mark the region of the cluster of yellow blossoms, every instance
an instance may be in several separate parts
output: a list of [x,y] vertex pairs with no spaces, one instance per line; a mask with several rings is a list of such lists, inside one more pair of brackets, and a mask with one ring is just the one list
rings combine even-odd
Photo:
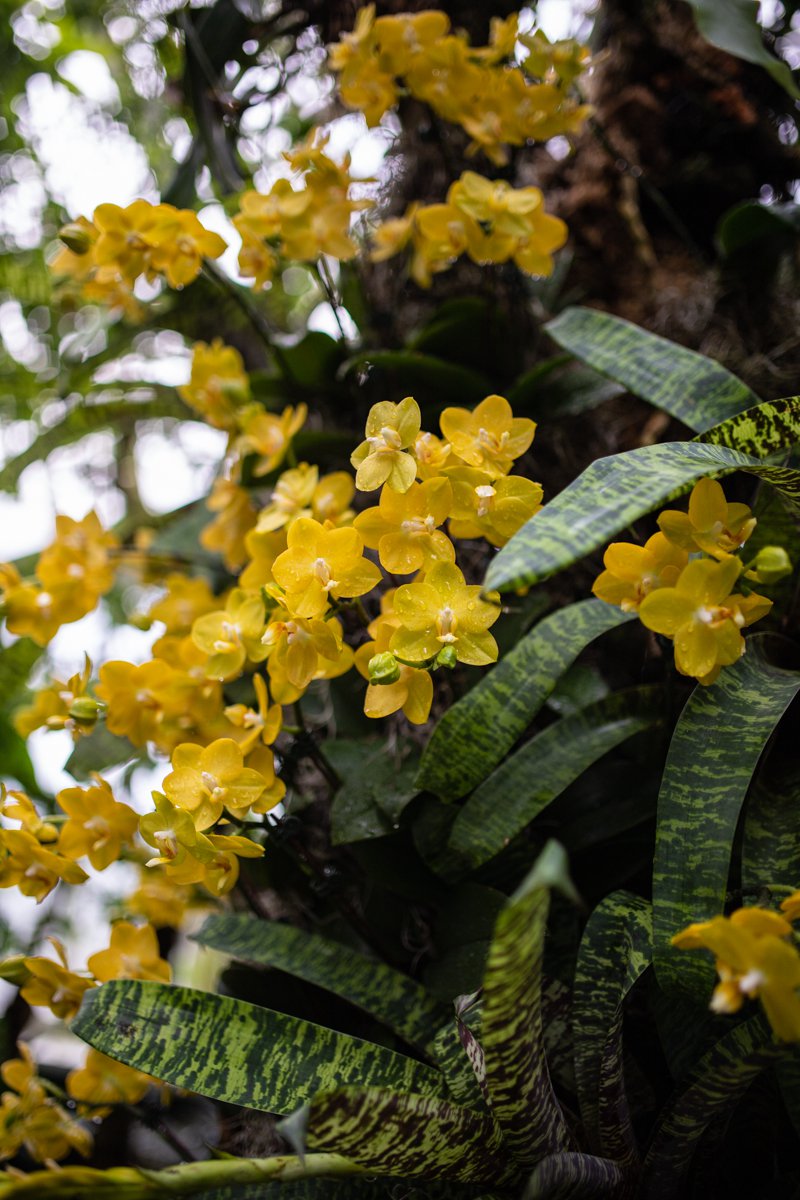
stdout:
[[324,254],[345,262],[355,256],[357,248],[349,232],[354,213],[371,206],[371,200],[351,198],[352,181],[349,172],[349,155],[340,166],[324,153],[324,141],[317,141],[313,132],[308,140],[284,155],[293,172],[292,180],[279,178],[266,195],[250,189],[242,195],[239,212],[232,221],[243,240],[239,256],[239,268],[243,276],[253,279],[256,288],[263,288],[274,275],[280,257],[297,262],[315,262]]
[[514,188],[504,181],[491,181],[469,170],[449,187],[446,203],[426,205],[411,204],[403,217],[386,221],[374,230],[373,261],[383,261],[410,247],[412,251],[410,271],[413,278],[422,287],[430,286],[432,276],[448,269],[459,256],[466,254],[477,264],[514,262],[519,269],[530,275],[549,276],[553,268],[552,254],[564,245],[568,230],[564,222],[544,211],[542,192],[536,187]]
[[28,636],[39,645],[46,645],[62,625],[76,621],[94,609],[100,596],[104,595],[112,585],[115,574],[110,554],[118,545],[117,538],[103,529],[96,515],[91,511],[83,520],[77,521],[65,516],[56,517],[56,539],[39,555],[33,578],[24,581],[12,564],[0,565],[0,613],[5,619],[9,632],[19,636]]
[[371,127],[406,94],[426,103],[444,120],[461,126],[471,138],[470,152],[481,150],[498,166],[508,161],[507,147],[576,131],[588,114],[587,108],[569,96],[568,89],[587,64],[587,51],[572,40],[551,45],[542,33],[520,34],[517,14],[492,21],[489,45],[473,48],[464,34],[451,32],[449,17],[439,9],[375,18],[374,4],[360,8],[354,30],[329,49],[330,67],[339,74],[339,91],[344,104],[363,113]]
[[[85,992],[110,979],[146,979],[169,983],[171,967],[160,955],[155,931],[150,925],[138,926],[122,920],[113,926],[109,946],[89,957],[85,973],[70,971],[62,944],[52,938],[57,960],[41,956],[20,957],[0,963],[0,976],[20,986],[21,998],[33,1007],[47,1007],[58,1019],[69,1022],[77,1013]],[[17,1044],[22,1058],[5,1062],[0,1070],[4,1084],[11,1089],[0,1097],[0,1158],[12,1158],[24,1147],[36,1161],[59,1160],[74,1150],[86,1157],[93,1146],[91,1132],[53,1098],[60,1090],[37,1076],[35,1063],[26,1044]],[[105,1117],[113,1104],[138,1104],[154,1081],[150,1076],[121,1064],[90,1048],[83,1066],[68,1072],[64,1098],[78,1103],[78,1116]]]
[[738,1012],[747,998],[759,998],[772,1028],[780,1041],[800,1041],[800,953],[794,941],[791,923],[800,919],[800,891],[795,891],[781,903],[782,915],[768,909],[756,907],[740,908],[729,917],[717,916],[706,922],[694,923],[673,937],[672,943],[680,949],[706,949],[714,954],[720,980],[712,996],[711,1009],[718,1013]]
[[138,306],[132,292],[137,279],[143,275],[150,283],[163,276],[171,287],[180,288],[194,281],[200,272],[204,259],[216,259],[227,245],[219,235],[206,229],[193,211],[139,199],[125,207],[108,203],[96,207],[92,221],[82,216],[60,231],[64,246],[50,264],[55,276],[67,277],[81,283],[83,298],[123,309],[128,315],[137,316]]
[[741,630],[769,613],[773,601],[750,590],[747,595],[732,590],[740,578],[770,585],[792,570],[785,553],[780,547],[764,547],[748,567],[735,553],[745,544],[757,524],[746,504],[728,503],[720,483],[707,477],[694,485],[687,513],[666,509],[658,518],[659,532],[650,537],[644,546],[615,542],[604,552],[604,570],[593,585],[594,595],[629,612],[636,612],[645,627],[674,641],[677,671],[708,685],[716,679],[722,667],[736,662],[746,650]]

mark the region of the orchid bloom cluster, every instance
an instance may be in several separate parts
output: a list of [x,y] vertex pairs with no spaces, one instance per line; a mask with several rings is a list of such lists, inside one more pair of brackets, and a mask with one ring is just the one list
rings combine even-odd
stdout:
[[339,166],[324,151],[324,141],[313,131],[308,140],[284,155],[293,173],[292,179],[279,178],[266,195],[250,189],[240,199],[240,210],[232,222],[243,239],[238,261],[241,275],[253,279],[256,289],[263,289],[274,275],[280,258],[297,262],[316,262],[323,254],[343,262],[352,259],[358,251],[350,231],[353,214],[371,206],[372,202],[367,198],[356,199],[351,196],[353,181],[349,172],[350,156]]
[[172,288],[180,288],[196,280],[205,259],[217,259],[227,245],[219,235],[205,228],[193,211],[163,203],[153,204],[141,198],[124,207],[109,203],[98,205],[91,221],[82,216],[59,231],[63,246],[49,266],[56,277],[66,277],[80,284],[83,298],[121,308],[128,316],[137,317],[139,309],[133,290],[137,279],[143,277],[151,282],[163,277]]
[[706,685],[713,683],[723,666],[734,664],[746,650],[741,630],[768,614],[773,602],[745,586],[743,591],[733,591],[744,579],[768,585],[785,576],[792,569],[781,547],[763,547],[748,566],[737,554],[751,535],[757,522],[746,504],[728,503],[719,482],[706,477],[696,484],[690,496],[688,513],[666,509],[658,518],[659,531],[642,546],[628,543],[613,543],[604,554],[604,570],[592,586],[595,596],[628,612],[636,612],[645,627],[674,641],[677,671]]
[[489,45],[473,48],[464,34],[451,32],[450,20],[440,9],[375,18],[375,5],[360,8],[354,30],[328,49],[330,65],[339,76],[340,97],[348,107],[363,112],[371,127],[406,94],[429,105],[444,120],[461,126],[471,138],[469,153],[483,152],[499,167],[508,162],[508,147],[577,131],[590,110],[569,95],[569,88],[588,63],[588,52],[572,40],[551,44],[542,33],[520,34],[518,14],[492,20]]
[[800,1041],[800,956],[791,923],[800,919],[800,891],[795,891],[781,903],[781,913],[758,907],[740,908],[729,916],[718,916],[704,922],[693,923],[672,938],[672,944],[681,949],[704,949],[714,953],[719,982],[714,991],[710,1006],[712,1011],[725,1014],[738,1012],[748,998],[759,998],[776,1037],[782,1041]]
[[374,230],[373,261],[383,261],[410,247],[412,251],[410,273],[417,284],[429,288],[434,274],[446,271],[463,253],[478,265],[512,261],[524,273],[536,276],[549,276],[553,269],[552,254],[564,245],[568,230],[564,222],[544,211],[542,192],[536,187],[514,188],[504,181],[492,181],[468,170],[448,190],[446,203],[425,205],[411,204],[402,218],[389,219]]
[[[62,943],[50,938],[57,957],[23,956],[0,963],[0,977],[19,986],[21,998],[33,1007],[46,1007],[59,1019],[68,1023],[77,1013],[85,992],[110,979],[137,979],[169,982],[172,973],[168,963],[160,956],[154,927],[119,921],[112,928],[109,947],[90,956],[85,973],[70,970]],[[36,1161],[61,1160],[73,1151],[88,1157],[93,1141],[91,1130],[53,1098],[53,1087],[36,1075],[36,1065],[26,1043],[19,1042],[20,1058],[3,1062],[0,1075],[9,1089],[0,1096],[0,1158],[13,1158],[23,1146]],[[77,1115],[100,1120],[111,1112],[114,1104],[137,1104],[157,1081],[90,1048],[82,1066],[67,1073],[64,1099],[77,1103]]]

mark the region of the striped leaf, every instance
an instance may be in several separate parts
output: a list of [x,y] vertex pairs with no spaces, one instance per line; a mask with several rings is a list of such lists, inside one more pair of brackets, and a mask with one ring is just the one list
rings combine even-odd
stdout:
[[550,1155],[541,1161],[534,1170],[522,1196],[522,1200],[576,1200],[580,1198],[598,1198],[607,1197],[611,1200],[619,1200],[628,1194],[625,1174],[619,1165],[610,1160],[575,1152]]
[[486,1100],[485,1060],[482,1047],[479,1040],[481,1027],[481,1007],[476,995],[462,996],[455,1001],[456,1012],[453,1019],[439,1030],[430,1047],[431,1055],[447,1079],[453,1099],[467,1107],[484,1109]]
[[107,1055],[176,1086],[221,1101],[279,1114],[288,1113],[321,1089],[353,1084],[400,1088],[439,1097],[447,1092],[444,1079],[438,1072],[390,1050],[290,1016],[224,996],[151,982],[116,980],[97,988],[88,996],[71,1028],[85,1041]]
[[625,387],[629,391],[672,415],[699,433],[757,403],[759,399],[741,380],[715,361],[612,315],[581,307],[569,307],[544,327],[556,342],[583,362]]
[[800,397],[794,396],[763,402],[725,420],[706,431],[693,441],[728,447],[761,459],[780,452],[800,443]]
[[574,982],[572,1023],[575,1046],[575,1071],[581,1118],[591,1149],[620,1163],[635,1164],[639,1158],[624,1085],[622,1047],[623,1006],[628,993],[650,964],[652,953],[652,912],[647,902],[630,893],[618,892],[606,897],[591,914],[581,939]]
[[459,799],[479,784],[504,757],[543,705],[559,678],[594,639],[632,617],[593,598],[565,607],[545,618],[488,672],[439,721],[424,751],[416,785],[447,800]]
[[570,1138],[563,1114],[551,1084],[544,1048],[541,993],[543,955],[550,889],[557,888],[573,900],[577,898],[567,872],[566,857],[562,847],[552,840],[546,845],[534,867],[500,913],[489,951],[484,979],[481,1040],[484,1052],[486,1083],[492,1110],[503,1131],[508,1150],[522,1168],[530,1170],[546,1155],[570,1149]]
[[494,857],[568,786],[595,762],[626,739],[656,723],[663,707],[664,690],[655,686],[631,689],[613,694],[573,714],[564,717],[533,737],[500,765],[468,799],[457,815],[450,834],[448,848],[453,864],[452,876],[477,868]]
[[714,685],[695,689],[681,714],[671,742],[659,795],[653,885],[654,962],[661,987],[690,993],[706,1004],[715,978],[713,964],[704,954],[688,954],[669,945],[672,936],[691,922],[709,919],[724,910],[733,841],[742,806],[760,755],[786,709],[800,689],[800,672],[781,670],[766,659],[767,648],[781,641],[763,633],[747,639],[748,653],[733,666],[725,668]]
[[536,584],[609,543],[617,534],[666,501],[690,489],[702,477],[719,477],[742,469],[762,477],[794,502],[800,497],[800,471],[766,465],[749,453],[703,442],[673,442],[643,447],[596,460],[575,480],[520,529],[490,563],[484,586],[486,590],[509,590]]
[[373,1174],[442,1179],[478,1184],[501,1185],[518,1177],[498,1124],[488,1115],[429,1096],[399,1093],[376,1088],[345,1088],[315,1096],[305,1108],[281,1126],[290,1135],[298,1129],[309,1152],[336,1151]]
[[738,1025],[723,1037],[698,1062],[688,1078],[668,1105],[658,1124],[645,1159],[638,1196],[643,1200],[670,1200],[686,1194],[683,1185],[695,1153],[712,1123],[719,1125],[732,1110],[759,1074],[785,1052],[785,1048],[774,1042],[764,1019],[757,1017]]
[[434,1000],[421,985],[399,972],[348,947],[319,935],[276,922],[264,922],[242,914],[222,913],[212,915],[192,938],[201,944],[219,950],[233,958],[284,971],[341,997],[365,1011],[408,1041],[423,1045],[433,1037],[444,1019],[446,1008]]
[[800,884],[800,826],[797,821],[800,810],[800,763],[788,762],[779,770],[773,770],[771,765],[756,778],[747,801],[742,846],[742,886],[746,891],[759,890],[775,883],[793,886]]

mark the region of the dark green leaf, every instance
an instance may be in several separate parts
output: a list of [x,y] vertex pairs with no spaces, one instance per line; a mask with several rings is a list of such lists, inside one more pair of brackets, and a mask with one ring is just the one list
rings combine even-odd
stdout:
[[573,989],[573,1035],[575,1043],[575,1070],[581,1117],[590,1148],[619,1162],[635,1163],[638,1155],[624,1083],[622,1034],[623,1006],[628,993],[652,960],[652,915],[650,905],[635,895],[619,891],[606,898],[592,913],[581,940]]
[[469,406],[476,404],[492,391],[491,382],[483,373],[433,356],[410,350],[378,350],[362,353],[348,360],[340,373],[345,379],[366,377],[375,374],[400,397],[404,394],[413,394],[423,408],[443,407],[449,403]]
[[792,203],[767,205],[751,201],[745,201],[726,211],[718,226],[715,240],[722,257],[746,260],[755,251],[759,254],[771,254],[790,250],[800,233],[800,206]]
[[614,536],[670,498],[685,492],[700,478],[722,476],[741,469],[759,475],[792,499],[800,499],[800,472],[785,468],[766,466],[751,455],[725,446],[693,442],[676,442],[647,446],[596,460],[580,476],[520,529],[490,563],[484,587],[488,591],[495,589],[506,591],[539,583],[611,541]]
[[595,600],[586,600],[559,610],[538,623],[533,630],[444,715],[434,730],[422,756],[417,785],[449,800],[457,799],[472,790],[501,760],[525,730],[551,693],[557,681],[586,646],[603,633],[629,620],[631,616]]
[[77,780],[88,780],[94,771],[103,772],[106,768],[126,762],[140,753],[128,738],[111,733],[104,723],[100,723],[91,733],[81,737],[76,744],[65,765],[65,769]]
[[697,1062],[689,1078],[668,1105],[658,1124],[645,1160],[639,1194],[645,1200],[671,1200],[684,1194],[684,1181],[700,1142],[712,1122],[723,1120],[732,1110],[757,1076],[780,1056],[783,1048],[774,1042],[763,1018],[758,1017],[738,1025],[718,1041],[714,1047]]
[[749,0],[688,0],[694,12],[698,28],[704,37],[712,44],[734,56],[762,67],[795,99],[800,99],[800,91],[787,64],[768,51],[758,19],[758,6]]
[[709,956],[672,947],[669,939],[692,922],[707,920],[724,911],[733,842],[742,806],[760,755],[786,709],[800,689],[800,672],[786,671],[772,665],[765,654],[773,643],[771,635],[753,635],[747,641],[747,654],[733,666],[724,668],[716,682],[709,687],[696,686],[679,719],[669,750],[659,797],[653,888],[654,963],[661,988],[684,991],[706,1004],[713,986],[714,966]]
[[485,1077],[492,1111],[502,1129],[509,1150],[521,1167],[530,1169],[546,1154],[569,1150],[571,1140],[560,1105],[551,1086],[544,1050],[541,995],[543,955],[550,889],[557,888],[572,898],[576,898],[568,873],[564,851],[556,842],[549,842],[519,889],[512,896],[498,918],[489,952],[484,980],[481,1037],[485,1061]]
[[715,361],[612,315],[581,307],[567,308],[544,327],[555,341],[591,367],[622,385],[629,391],[674,416],[695,431],[702,431],[737,413],[758,403],[758,397],[739,379]]
[[385,742],[363,742],[335,739],[326,746],[326,753],[343,782],[337,791],[331,808],[332,842],[338,844],[385,836],[394,832],[404,808],[420,789],[414,784],[419,760],[414,753],[402,759],[396,754],[387,753]]
[[755,778],[746,806],[742,851],[742,886],[745,891],[760,890],[776,883],[791,886],[800,883],[800,825],[797,820],[800,809],[800,763],[791,762],[784,765],[783,770],[773,770],[771,764]]
[[320,1090],[349,1084],[394,1087],[434,1096],[447,1094],[443,1077],[433,1070],[385,1048],[277,1012],[228,997],[146,981],[117,980],[102,985],[87,996],[71,1028],[74,1033],[105,1054],[174,1085],[218,1100],[279,1114],[288,1113]]
[[341,944],[278,922],[264,922],[240,914],[217,914],[210,916],[194,939],[203,945],[212,947],[234,958],[284,971],[342,997],[370,1014],[409,1041],[424,1044],[432,1037],[443,1019],[444,1009],[417,983],[406,976]]
[[625,1194],[625,1174],[618,1164],[610,1160],[579,1153],[557,1153],[544,1158],[534,1169],[521,1200],[575,1200],[606,1197],[613,1200]]
[[643,687],[613,694],[578,712],[563,718],[536,735],[500,765],[468,799],[457,815],[450,834],[448,850],[453,860],[451,875],[475,869],[495,856],[593,763],[623,741],[659,721],[663,705],[663,690],[657,687]]
[[539,421],[552,421],[585,412],[624,393],[626,389],[591,368],[572,362],[564,355],[547,361],[519,377],[508,391],[507,396],[516,416],[527,416]]

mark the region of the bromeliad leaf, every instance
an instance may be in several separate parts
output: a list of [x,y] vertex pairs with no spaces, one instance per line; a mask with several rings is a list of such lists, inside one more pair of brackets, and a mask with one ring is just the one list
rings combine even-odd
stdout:
[[561,1153],[548,1156],[534,1169],[521,1200],[564,1200],[581,1197],[607,1197],[612,1200],[625,1194],[625,1174],[619,1165],[610,1160],[579,1153]]
[[687,491],[700,477],[720,477],[740,469],[760,476],[792,500],[800,499],[800,471],[766,465],[750,454],[721,445],[692,442],[676,442],[647,446],[597,460],[518,531],[491,562],[484,587],[504,591],[536,584],[607,544],[615,535],[670,498]]
[[671,414],[693,430],[700,432],[757,403],[759,399],[741,380],[715,361],[612,315],[581,307],[569,307],[544,327],[555,341],[579,359],[653,405]]
[[733,841],[742,806],[761,753],[789,704],[800,690],[800,672],[783,670],[773,666],[766,655],[771,644],[779,648],[782,642],[768,634],[749,637],[747,655],[725,670],[713,686],[696,688],[679,718],[667,757],[659,798],[653,884],[654,963],[661,987],[690,993],[705,1004],[713,986],[714,964],[703,955],[685,955],[670,945],[671,937],[691,922],[707,920],[724,910]]
[[644,1200],[670,1200],[684,1194],[683,1184],[692,1159],[702,1138],[706,1137],[710,1127],[720,1132],[726,1127],[725,1117],[732,1111],[747,1089],[764,1069],[770,1066],[781,1053],[781,1046],[774,1041],[765,1020],[758,1017],[737,1026],[723,1037],[700,1059],[677,1095],[668,1105],[655,1131],[643,1167],[639,1196]]
[[375,1088],[344,1088],[334,1092],[317,1095],[298,1117],[297,1126],[303,1128],[305,1144],[310,1152],[320,1152],[335,1146],[336,1150],[372,1173],[469,1182],[475,1184],[502,1185],[518,1178],[518,1169],[511,1159],[500,1129],[489,1115],[428,1096],[402,1094]]
[[652,916],[650,904],[633,894],[619,891],[607,897],[592,913],[581,940],[573,989],[573,1036],[575,1044],[575,1072],[581,1116],[591,1150],[632,1167],[639,1159],[632,1126],[623,1077],[622,1036],[623,1006],[626,996],[652,961]]
[[567,787],[596,761],[626,739],[658,722],[663,704],[663,691],[656,687],[641,687],[614,694],[556,722],[535,736],[501,764],[468,799],[457,815],[450,834],[447,851],[452,855],[454,875],[477,868],[495,856]]
[[725,420],[709,429],[693,440],[703,443],[724,446],[760,458],[788,449],[800,443],[800,397],[794,396],[761,403]]
[[280,1114],[288,1113],[319,1090],[356,1083],[418,1091],[435,1097],[446,1094],[446,1085],[440,1073],[388,1049],[277,1012],[228,997],[150,982],[115,980],[92,991],[71,1028],[88,1043],[109,1056],[172,1084],[221,1101]]
[[543,705],[559,678],[587,645],[603,633],[631,619],[630,615],[595,600],[587,600],[564,608],[544,619],[440,719],[425,749],[416,782],[419,788],[431,791],[448,800],[458,799],[479,784],[501,760]]
[[549,842],[525,880],[500,914],[489,951],[484,981],[481,1038],[484,1054],[486,1084],[493,1113],[502,1129],[509,1150],[520,1167],[530,1169],[547,1154],[570,1150],[570,1135],[550,1081],[544,1048],[541,997],[543,952],[550,889],[557,888],[573,899],[578,899],[567,872],[565,852],[556,842]]
[[342,997],[370,1014],[408,1041],[422,1045],[432,1038],[445,1017],[445,1006],[438,1003],[414,980],[339,943],[285,924],[260,921],[240,914],[218,914],[210,917],[193,939],[203,945],[215,948],[234,958],[284,971]]

